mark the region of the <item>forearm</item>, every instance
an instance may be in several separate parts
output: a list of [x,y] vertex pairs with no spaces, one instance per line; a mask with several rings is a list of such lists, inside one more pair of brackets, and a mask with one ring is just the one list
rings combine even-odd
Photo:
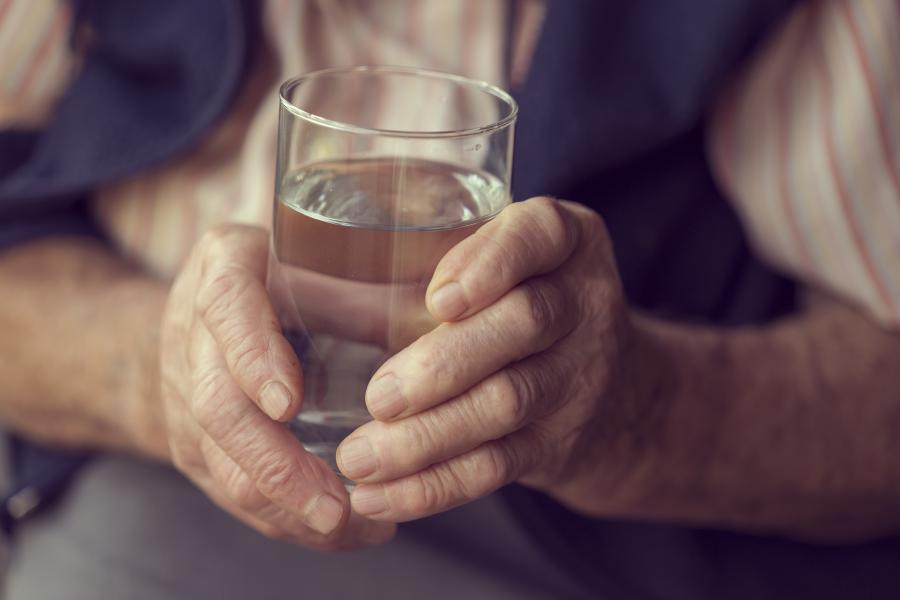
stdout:
[[7,427],[42,442],[71,447],[137,450],[163,456],[166,449],[155,440],[153,423],[162,423],[158,408],[155,372],[158,324],[166,297],[166,286],[134,269],[96,242],[73,238],[40,241],[0,253],[0,332],[0,356],[0,418]]
[[[621,440],[609,445],[634,459],[614,480],[616,484],[607,506],[585,506],[589,512],[614,512],[630,517],[674,520],[836,541],[871,536],[900,529],[900,340],[900,336],[884,331],[851,310],[833,303],[812,308],[799,316],[767,327],[730,330],[679,326],[641,317],[634,319],[645,367],[637,375],[658,374],[647,400]],[[611,436],[608,426],[600,426],[601,435]],[[600,498],[601,489],[588,492]]]

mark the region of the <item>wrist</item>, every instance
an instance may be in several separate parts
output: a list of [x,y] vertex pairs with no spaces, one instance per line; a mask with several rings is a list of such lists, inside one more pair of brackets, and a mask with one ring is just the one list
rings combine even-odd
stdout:
[[735,423],[743,420],[735,402],[741,387],[735,387],[749,355],[759,356],[759,337],[753,329],[723,330],[672,323],[641,315],[633,315],[635,346],[640,349],[634,356],[643,363],[637,367],[642,375],[633,389],[638,398],[648,406],[645,412],[647,422],[636,428],[643,435],[641,444],[636,444],[632,459],[640,468],[632,479],[630,494],[617,508],[618,514],[635,518],[719,525],[734,521],[741,487],[746,485],[744,473],[736,466],[742,459],[733,452],[735,438]]
[[125,450],[152,458],[166,460],[169,455],[165,432],[165,420],[160,391],[159,360],[159,331],[167,294],[167,288],[158,281],[140,277],[134,277],[123,281],[112,287],[109,298],[112,307],[129,307],[124,311],[118,311],[124,319],[116,329],[117,342],[128,360],[122,361],[119,374],[122,393],[116,406],[111,406],[110,410],[120,415],[119,426],[125,438]]
[[670,345],[661,343],[654,320],[632,313],[623,323],[619,339],[621,344],[608,386],[596,403],[596,414],[586,425],[582,435],[586,439],[584,455],[577,461],[582,465],[572,476],[547,491],[559,501],[576,511],[591,516],[646,516],[649,504],[656,501],[661,477],[670,466],[663,445],[672,407],[672,379],[675,372]]

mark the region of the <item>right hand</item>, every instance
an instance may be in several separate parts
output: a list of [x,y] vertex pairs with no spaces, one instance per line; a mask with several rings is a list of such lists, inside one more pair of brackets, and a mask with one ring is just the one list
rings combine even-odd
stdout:
[[160,346],[161,388],[170,456],[175,465],[223,509],[268,537],[290,540],[320,550],[346,549],[387,542],[395,533],[395,524],[372,522],[351,512],[348,495],[339,480],[321,460],[307,453],[283,423],[297,414],[302,398],[302,377],[297,358],[281,331],[264,287],[269,236],[264,229],[227,224],[210,232],[197,244],[171,289],[163,317]]

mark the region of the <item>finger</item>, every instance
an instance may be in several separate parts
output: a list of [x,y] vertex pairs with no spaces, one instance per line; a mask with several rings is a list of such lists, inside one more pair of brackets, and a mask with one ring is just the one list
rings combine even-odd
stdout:
[[259,491],[253,481],[209,436],[204,434],[200,445],[211,478],[217,485],[217,490],[236,507],[288,532],[292,532],[298,535],[310,532],[309,527],[295,517],[278,509],[270,500]]
[[230,226],[214,230],[203,238],[201,245],[205,256],[196,299],[196,311],[218,344],[229,368],[240,388],[273,420],[288,420],[296,414],[302,400],[302,376],[297,357],[284,336],[268,297],[264,284],[267,256],[267,234],[262,229],[240,226]]
[[192,413],[198,424],[209,436],[249,477],[261,493],[276,505],[301,519],[312,529],[326,536],[345,526],[349,512],[346,492],[336,477],[321,460],[307,453],[287,428],[269,419],[246,397],[232,378],[209,333],[197,332],[196,337],[208,336],[206,342],[201,339],[193,348],[195,369],[194,393],[190,403]]
[[467,453],[428,468],[413,475],[386,483],[360,484],[351,492],[351,503],[354,510],[367,518],[395,522],[409,521],[445,511],[486,495],[515,480],[534,464],[536,450],[530,447],[528,431],[524,430],[500,440],[488,442]]
[[[250,499],[245,481],[248,477],[239,478],[240,474],[230,467],[235,466],[209,438],[187,411],[181,397],[171,397],[164,403],[167,426],[169,433],[170,454],[173,464],[225,511],[268,538],[286,540],[293,537],[289,529],[271,519],[253,513],[248,508],[258,510],[265,505],[274,506],[257,491],[256,496]],[[170,389],[169,394],[176,393]]]
[[[369,520],[355,513],[351,514],[346,532],[338,538],[329,538],[308,530],[270,502],[262,501],[251,509],[244,508],[223,490],[223,480],[210,471],[200,476],[192,477],[192,481],[215,503],[227,513],[247,525],[267,538],[293,543],[325,551],[358,549],[367,546],[383,544],[391,540],[397,531],[394,523]],[[213,451],[217,446],[211,442],[203,446]],[[226,479],[235,478],[233,474],[226,474]]]
[[396,536],[397,527],[395,523],[367,519],[355,513],[351,514],[347,529],[349,533],[338,538],[327,538],[322,541],[305,536],[298,536],[258,518],[254,514],[241,509],[217,492],[215,483],[211,482],[205,486],[198,486],[211,500],[226,512],[267,538],[296,544],[322,551],[337,551],[354,550],[369,546],[384,545]]
[[171,403],[167,403],[167,421],[171,435],[171,454],[174,465],[224,510],[266,537],[326,549],[348,549],[368,545],[384,544],[393,537],[396,527],[389,523],[377,522],[352,515],[346,533],[337,540],[326,538],[275,505],[262,494],[238,465],[213,442],[185,410],[178,410]]
[[173,444],[172,456],[174,464],[183,473],[212,500],[224,510],[265,536],[274,539],[282,539],[289,535],[287,531],[277,525],[249,512],[237,505],[241,502],[228,497],[229,493],[221,491],[227,486],[221,481],[230,479],[233,475],[222,477],[222,470],[217,474],[210,470],[209,465],[216,465],[219,461],[214,458],[208,458],[208,453],[203,450],[201,441],[209,438],[196,423],[186,418],[177,418],[176,411],[171,410],[172,416],[168,417],[174,438],[180,441]]
[[545,350],[569,333],[574,328],[576,313],[571,306],[572,300],[565,295],[552,277],[532,278],[518,286],[498,301],[478,314],[459,322],[443,325],[430,332],[390,359],[375,372],[366,392],[366,405],[374,418],[384,421],[400,418],[427,409],[462,393],[488,376],[509,364]]
[[324,549],[346,549],[384,543],[393,537],[396,528],[394,524],[374,521],[351,515],[348,525],[337,540],[333,540],[310,528],[307,524],[274,504],[260,492],[247,474],[206,435],[201,444],[209,469],[210,478],[216,483],[215,489],[217,494],[226,499],[229,511],[269,537],[295,542]]
[[219,484],[208,473],[202,477],[191,477],[191,481],[212,501],[223,510],[233,517],[242,522],[264,536],[271,539],[285,540],[291,536],[288,532],[242,509],[236,505],[221,492]]
[[[362,282],[340,279],[304,269],[285,269],[282,274],[283,282],[273,292],[287,295],[295,301],[303,325],[309,330],[328,334],[344,339],[358,341],[396,350],[400,349],[436,325],[422,303],[423,289],[419,284],[390,284]],[[403,314],[403,319],[391,319],[391,314]]]
[[558,358],[549,352],[528,358],[497,372],[463,394],[426,411],[389,423],[374,421],[364,424],[341,443],[337,453],[337,462],[346,477],[364,483],[389,481],[415,473],[431,465],[468,452],[488,440],[497,440],[558,409],[559,399],[565,397],[566,379]]
[[459,320],[474,313],[491,304],[525,279],[552,271],[564,262],[574,250],[579,238],[579,228],[576,220],[567,208],[554,199],[542,197],[510,205],[495,218],[449,251],[438,264],[426,294],[426,303],[431,313],[440,321]]

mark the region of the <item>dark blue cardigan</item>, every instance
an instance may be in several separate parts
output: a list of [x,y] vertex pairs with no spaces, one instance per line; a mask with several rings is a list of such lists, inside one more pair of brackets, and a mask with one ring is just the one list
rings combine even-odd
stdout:
[[[791,4],[791,0],[552,0],[527,86],[516,92],[521,105],[514,184],[517,199],[544,192],[582,202],[603,213],[612,234],[629,300],[639,307],[676,318],[727,324],[763,322],[792,309],[792,284],[772,274],[752,257],[737,221],[712,180],[703,149],[703,115],[718,90],[759,39]],[[233,0],[82,0],[73,38],[86,54],[85,66],[43,131],[0,133],[0,248],[42,236],[72,233],[102,237],[85,210],[86,199],[98,185],[131,175],[190,148],[209,130],[233,99],[255,44],[256,2]],[[579,579],[593,595],[614,598],[900,598],[900,545],[895,539],[851,547],[815,547],[784,540],[666,525],[593,520],[578,517],[541,495],[514,486],[503,492],[525,528],[538,537],[548,556]],[[13,441],[18,488],[33,490],[35,499],[52,499],[85,459]]]

